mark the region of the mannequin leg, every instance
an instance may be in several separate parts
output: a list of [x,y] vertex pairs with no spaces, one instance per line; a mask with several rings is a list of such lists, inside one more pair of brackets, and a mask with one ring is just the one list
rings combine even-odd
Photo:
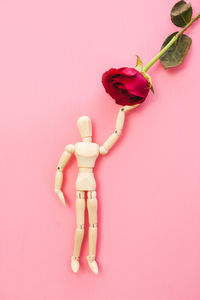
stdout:
[[85,202],[85,192],[81,191],[77,191],[76,206],[76,219],[77,227],[75,233],[74,248],[73,255],[71,259],[71,265],[73,272],[78,272],[79,268],[79,260],[80,252],[84,234],[84,228]]
[[98,274],[98,266],[95,260],[96,252],[97,232],[97,206],[96,191],[89,191],[87,194],[88,198],[87,200],[87,204],[89,220],[90,227],[89,228],[89,255],[87,258],[89,266],[91,269],[93,273]]

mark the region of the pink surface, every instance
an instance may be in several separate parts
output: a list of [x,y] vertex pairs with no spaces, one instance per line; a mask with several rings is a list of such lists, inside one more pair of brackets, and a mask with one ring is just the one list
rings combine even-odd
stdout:
[[[156,54],[167,35],[177,29],[169,20],[169,12],[175,1],[123,1],[110,0],[94,1],[90,0],[78,1],[50,0],[20,1],[0,1],[0,81],[1,115],[0,119],[1,147],[1,181],[0,234],[1,238],[0,255],[0,300],[52,300],[77,299],[98,300],[102,299],[173,300],[200,300],[199,272],[200,266],[200,240],[199,236],[200,220],[199,187],[200,141],[199,136],[200,122],[199,115],[200,109],[199,84],[200,22],[195,23],[187,32],[194,39],[191,49],[183,65],[173,70],[165,71],[159,63],[150,70],[156,95],[149,95],[145,103],[137,111],[128,113],[123,135],[108,156],[99,158],[96,167],[97,190],[99,203],[99,229],[97,259],[100,266],[100,272],[97,278],[90,272],[85,258],[88,252],[88,237],[85,237],[79,274],[73,274],[69,265],[72,252],[75,223],[75,185],[77,167],[73,158],[65,172],[64,190],[68,206],[63,207],[54,193],[54,179],[57,162],[66,144],[80,141],[76,123],[77,118],[85,113],[92,118],[94,126],[94,141],[102,144],[114,129],[116,115],[119,108],[105,92],[101,83],[102,72],[112,67],[135,66],[135,54],[139,54],[145,64]],[[200,10],[199,1],[193,0],[194,14]]]

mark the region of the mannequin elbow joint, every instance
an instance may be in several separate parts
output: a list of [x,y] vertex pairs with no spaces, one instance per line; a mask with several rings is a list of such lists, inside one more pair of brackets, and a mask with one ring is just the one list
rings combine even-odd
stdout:
[[116,129],[115,132],[116,135],[119,136],[121,135],[121,130],[120,129]]
[[64,169],[60,166],[57,166],[57,171],[62,172],[63,170]]

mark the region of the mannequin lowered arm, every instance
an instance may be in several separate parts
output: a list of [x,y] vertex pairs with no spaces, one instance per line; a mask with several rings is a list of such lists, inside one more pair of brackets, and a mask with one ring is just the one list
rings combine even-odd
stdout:
[[100,146],[100,154],[104,155],[108,153],[108,152],[113,146],[116,142],[121,134],[123,128],[125,117],[125,112],[129,110],[131,110],[140,105],[138,104],[131,106],[126,105],[121,108],[120,108],[116,121],[115,131],[112,133],[104,143],[103,146]]
[[62,188],[63,176],[63,170],[68,162],[70,158],[74,152],[74,145],[70,144],[66,146],[64,151],[59,161],[57,168],[55,179],[55,191],[62,203],[65,205],[65,201],[63,193],[61,189]]

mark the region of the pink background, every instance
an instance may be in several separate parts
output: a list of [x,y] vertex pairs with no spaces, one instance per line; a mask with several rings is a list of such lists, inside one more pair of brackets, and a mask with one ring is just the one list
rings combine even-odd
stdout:
[[[1,154],[0,261],[0,300],[52,300],[77,299],[98,300],[102,299],[173,300],[200,300],[199,272],[200,266],[200,240],[199,236],[200,220],[199,187],[200,141],[199,137],[200,121],[199,117],[200,111],[199,84],[200,23],[196,22],[188,31],[193,40],[191,49],[183,65],[173,70],[165,71],[159,62],[148,73],[152,75],[156,96],[150,94],[145,103],[137,110],[128,114],[122,136],[108,156],[99,158],[96,167],[97,190],[99,203],[99,229],[97,259],[101,268],[98,278],[90,272],[85,258],[88,253],[88,239],[86,234],[81,259],[80,274],[73,274],[70,268],[75,226],[75,184],[77,168],[74,158],[65,170],[64,190],[67,201],[66,209],[59,201],[54,192],[54,178],[58,160],[66,144],[81,140],[75,123],[79,116],[86,114],[92,118],[94,126],[94,141],[102,144],[114,129],[115,119],[119,108],[105,92],[101,82],[102,73],[112,67],[135,66],[135,54],[139,54],[145,64],[157,53],[164,39],[177,28],[170,22],[169,13],[175,1],[170,1],[94,0],[74,1],[54,0],[4,1],[0,2],[0,82],[1,114],[0,118]],[[195,15],[200,9],[199,0],[192,0]]]

